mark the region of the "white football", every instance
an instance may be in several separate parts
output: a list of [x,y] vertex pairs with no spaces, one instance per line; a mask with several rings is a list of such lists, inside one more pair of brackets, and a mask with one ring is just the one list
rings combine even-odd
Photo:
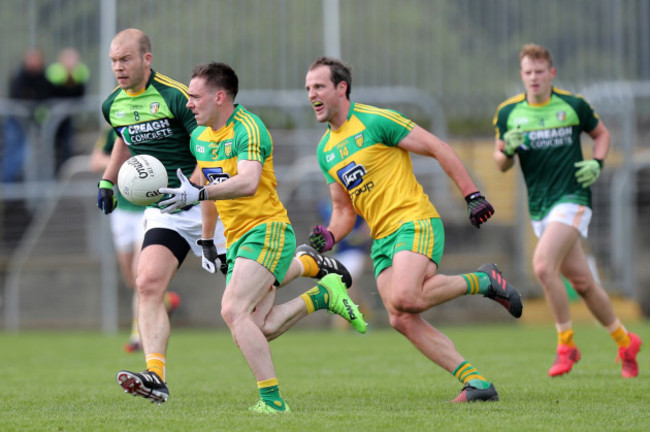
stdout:
[[157,189],[167,187],[168,181],[167,171],[162,163],[156,158],[150,155],[138,155],[130,158],[122,164],[119,171],[117,183],[121,194],[129,201],[135,204],[144,206],[153,204],[160,200],[163,195]]

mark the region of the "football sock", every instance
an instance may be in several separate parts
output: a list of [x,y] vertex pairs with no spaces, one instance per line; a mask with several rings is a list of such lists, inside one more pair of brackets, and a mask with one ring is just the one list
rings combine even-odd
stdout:
[[278,382],[277,378],[272,378],[267,380],[257,382],[258,387],[261,399],[269,406],[279,411],[286,411],[286,406],[284,401],[280,395]]
[[166,368],[166,359],[165,355],[158,353],[154,353],[146,355],[146,370],[154,372],[166,383],[166,376],[165,378]]
[[319,269],[316,260],[310,256],[305,254],[298,257],[303,266],[303,271],[301,276],[310,277],[316,277],[319,271]]
[[312,313],[316,310],[323,309],[327,309],[329,305],[329,294],[326,288],[317,285],[308,291],[304,293],[300,296],[306,304],[308,313]]
[[574,335],[574,331],[571,329],[567,330],[561,331],[558,332],[558,344],[565,345],[572,348],[576,346],[573,339]]
[[610,335],[617,345],[619,347],[627,348],[630,344],[630,339],[627,331],[624,326],[620,324],[620,322],[617,318],[614,323],[606,328],[609,331]]
[[467,284],[467,288],[466,295],[471,295],[480,294],[484,295],[487,294],[489,287],[491,286],[491,282],[487,274],[482,272],[474,272],[461,275]]
[[473,367],[468,361],[464,361],[454,370],[453,374],[463,385],[468,384],[475,388],[480,389],[486,389],[490,386],[490,382],[485,379],[484,377],[479,374],[475,367]]

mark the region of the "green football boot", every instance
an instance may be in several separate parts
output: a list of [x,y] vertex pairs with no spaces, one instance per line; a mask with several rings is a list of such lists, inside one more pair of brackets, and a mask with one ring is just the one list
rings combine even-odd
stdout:
[[329,274],[318,281],[318,286],[327,290],[329,296],[328,303],[328,311],[339,315],[348,321],[354,329],[361,333],[366,333],[367,325],[364,320],[363,314],[359,310],[357,306],[348,295],[346,287],[342,280],[341,276],[337,274]]
[[285,410],[278,410],[272,407],[267,404],[261,399],[259,399],[256,405],[249,407],[249,411],[261,414],[277,414],[292,413],[289,407],[285,402],[284,404]]

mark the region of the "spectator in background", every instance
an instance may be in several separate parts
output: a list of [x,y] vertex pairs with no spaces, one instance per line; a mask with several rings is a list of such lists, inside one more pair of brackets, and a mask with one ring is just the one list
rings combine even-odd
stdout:
[[[75,48],[67,47],[62,50],[58,57],[58,61],[50,65],[46,70],[46,74],[47,80],[53,85],[53,97],[65,99],[68,98],[81,98],[85,95],[86,89],[86,84],[90,75],[89,69],[81,60],[79,53]],[[74,149],[74,128],[72,116],[67,116],[58,127],[55,138],[55,167],[57,172],[63,163],[73,155]]]
[[21,181],[24,177],[24,165],[25,161],[28,129],[26,126],[33,122],[40,124],[47,118],[48,110],[44,102],[53,96],[53,87],[46,77],[45,72],[45,60],[43,52],[39,49],[33,48],[25,52],[20,67],[10,80],[9,98],[24,102],[32,102],[30,107],[31,115],[29,119],[22,119],[12,116],[6,118],[4,124],[3,154],[2,161],[2,182],[12,182]]
[[[119,268],[126,286],[133,291],[132,300],[132,322],[129,340],[124,346],[124,351],[131,353],[142,350],[142,341],[139,333],[137,316],[138,304],[138,297],[135,282],[135,277],[138,258],[144,235],[144,211],[146,207],[134,204],[125,199],[117,188],[116,194],[117,200],[117,206],[110,215],[111,231]],[[114,129],[110,129],[99,137],[91,155],[90,166],[91,171],[98,173],[103,173],[108,164],[117,135]],[[180,298],[176,292],[166,291],[164,295],[164,302],[169,315],[180,305]]]

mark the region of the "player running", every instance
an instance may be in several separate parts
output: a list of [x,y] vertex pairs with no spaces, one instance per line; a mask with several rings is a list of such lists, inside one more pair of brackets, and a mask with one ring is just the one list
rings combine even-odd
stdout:
[[[338,273],[342,270],[350,283],[348,271],[337,267],[339,262],[321,256],[314,250],[306,250],[295,260],[296,243],[293,229],[284,206],[278,197],[273,162],[273,145],[271,136],[261,119],[234,101],[238,91],[238,77],[231,67],[223,63],[208,63],[194,67],[189,87],[189,101],[187,105],[193,112],[199,125],[192,135],[191,148],[208,185],[198,187],[190,183],[179,169],[178,174],[181,184],[179,188],[161,188],[162,193],[171,194],[169,198],[160,203],[165,213],[175,211],[193,202],[202,201],[215,207],[224,223],[227,240],[228,272],[221,313],[256,380],[260,398],[250,410],[258,413],[273,414],[290,412],[289,406],[281,395],[268,341],[277,337],[310,313],[322,309],[341,315],[360,333],[367,332],[363,316],[347,294],[346,285]],[[311,267],[321,278],[313,289],[283,304],[275,304],[276,287],[300,276],[305,267]]]
[[306,75],[306,89],[318,121],[328,124],[328,129],[318,145],[317,154],[321,169],[329,186],[332,202],[332,212],[328,227],[317,225],[310,235],[310,242],[320,253],[329,249],[352,231],[358,213],[368,222],[373,240],[371,253],[378,290],[389,315],[391,325],[432,361],[454,375],[464,386],[461,392],[452,402],[497,401],[498,395],[494,385],[480,374],[477,369],[459,354],[451,340],[423,319],[421,313],[437,305],[466,294],[481,294],[500,303],[515,317],[521,317],[522,305],[519,293],[509,284],[494,264],[485,264],[474,272],[452,276],[437,273],[444,246],[444,229],[438,213],[413,174],[410,152],[433,157],[456,184],[467,201],[470,220],[478,229],[495,211],[478,190],[462,162],[450,146],[397,112],[350,101],[351,81],[350,68],[337,59],[322,57],[313,62]]
[[[618,346],[618,354],[622,362],[622,376],[626,378],[636,377],[639,373],[636,358],[642,340],[635,334],[627,331],[615,314],[609,297],[593,276],[579,238],[587,238],[589,224],[592,216],[590,187],[599,176],[610,147],[610,133],[588,102],[580,96],[556,88],[551,84],[556,75],[550,51],[536,44],[527,44],[520,51],[521,78],[526,91],[503,102],[498,108],[493,121],[496,128],[494,159],[500,171],[507,171],[515,165],[514,156],[518,156],[527,188],[529,211],[534,231],[539,240],[533,255],[533,269],[544,290],[547,301],[555,320],[558,337],[555,362],[547,373],[552,377],[567,374],[582,357],[574,341],[568,296],[561,275],[565,276],[593,314],[609,333]],[[580,136],[585,131],[594,141],[593,159],[587,160],[583,158]]]

